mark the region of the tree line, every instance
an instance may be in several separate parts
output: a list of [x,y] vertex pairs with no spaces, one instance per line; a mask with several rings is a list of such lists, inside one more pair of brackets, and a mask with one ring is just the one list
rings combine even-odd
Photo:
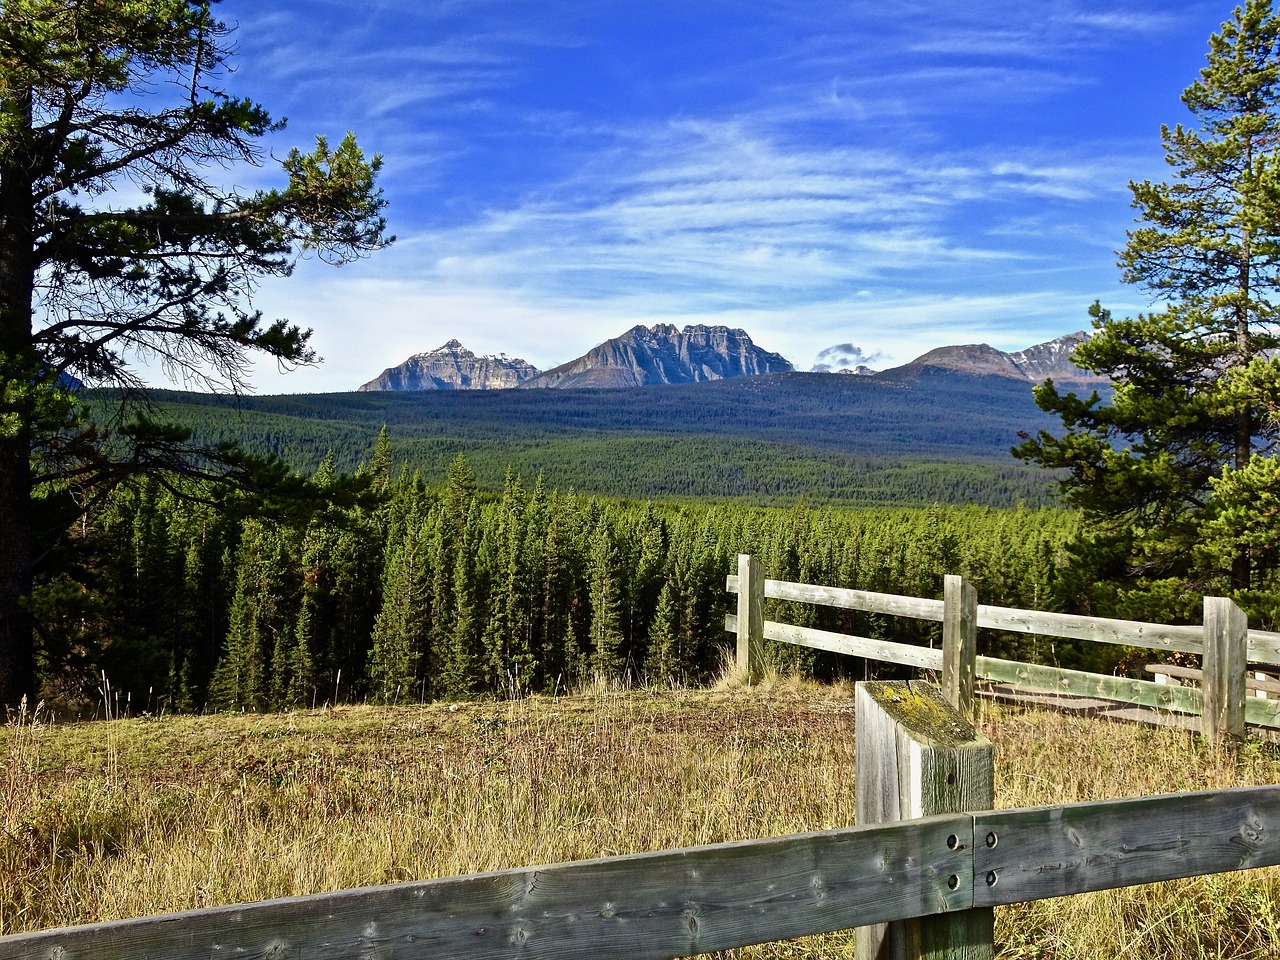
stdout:
[[[986,602],[1041,608],[1053,606],[1063,543],[1076,529],[1073,515],[1059,511],[958,508],[843,510],[613,500],[561,491],[510,472],[500,491],[480,491],[466,459],[459,456],[436,485],[394,463],[385,430],[371,458],[359,471],[378,497],[297,519],[241,513],[202,495],[195,481],[166,484],[151,476],[121,486],[79,525],[53,575],[37,585],[31,605],[41,626],[40,666],[46,698],[84,712],[103,696],[104,681],[128,696],[133,710],[271,710],[352,701],[394,702],[562,692],[590,681],[695,684],[714,676],[732,639],[722,627],[733,600],[724,583],[742,551],[761,556],[770,577],[921,596],[941,596],[943,574],[960,572],[974,581]],[[794,623],[910,642],[931,642],[937,625],[771,601],[766,615]],[[780,665],[825,677],[863,668],[850,660],[779,645],[769,655]],[[312,480],[321,489],[343,480],[326,462]]]

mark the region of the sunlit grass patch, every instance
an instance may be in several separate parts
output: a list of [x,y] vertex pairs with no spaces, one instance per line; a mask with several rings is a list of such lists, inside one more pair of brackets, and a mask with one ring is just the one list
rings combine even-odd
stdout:
[[[337,889],[845,826],[854,823],[854,742],[852,689],[797,683],[781,676],[762,687],[702,691],[598,688],[572,697],[400,707],[354,707],[280,715],[221,715],[49,726],[30,715],[0,732],[6,804],[0,831],[0,929],[5,933]],[[996,745],[997,806],[1011,807],[1278,782],[1280,750],[1255,742],[1235,751],[1212,748],[1187,734],[983,703],[978,723]],[[1263,957],[1280,951],[1280,882],[1267,870],[1112,891],[997,910],[998,955],[1011,958]],[[852,958],[852,934],[841,933],[725,954],[753,958]]]

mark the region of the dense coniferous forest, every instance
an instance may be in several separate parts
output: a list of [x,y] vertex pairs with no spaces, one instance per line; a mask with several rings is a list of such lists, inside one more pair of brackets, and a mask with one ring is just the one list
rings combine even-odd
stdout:
[[[84,713],[102,698],[106,683],[135,710],[275,709],[351,700],[398,701],[558,691],[592,680],[696,684],[717,672],[730,637],[722,627],[731,599],[723,587],[740,551],[761,556],[771,577],[923,596],[940,596],[943,573],[963,573],[975,582],[984,602],[1052,608],[1061,545],[1076,528],[1075,516],[1062,511],[939,506],[928,509],[773,508],[685,502],[636,502],[582,495],[509,471],[499,492],[481,492],[466,458],[456,457],[444,476],[428,476],[399,464],[385,430],[359,471],[379,496],[366,505],[325,511],[305,520],[270,519],[225,501],[215,506],[198,486],[146,479],[120,487],[81,524],[32,602],[42,626],[42,669],[49,699]],[[937,626],[793,605],[767,613],[792,622],[911,642],[932,643]],[[778,645],[771,657],[821,675],[863,668],[858,663]],[[320,486],[335,482],[332,457],[315,471]],[[1005,653],[1018,641],[990,638],[987,646]]]
[[[926,369],[875,378],[822,374],[789,374],[621,390],[531,390],[395,392],[253,397],[161,392],[152,395],[164,414],[193,428],[198,443],[234,441],[255,452],[272,454],[309,473],[332,455],[335,469],[347,473],[371,456],[374,438],[385,424],[394,436],[398,458],[428,477],[442,477],[457,454],[465,455],[483,489],[500,489],[508,467],[528,478],[542,475],[548,486],[627,498],[711,498],[781,506],[802,497],[811,504],[856,505],[976,504],[993,506],[1050,505],[1053,488],[1048,472],[1016,463],[1008,454],[1020,431],[1047,427],[1053,421],[1035,406],[1027,382]],[[95,402],[108,407],[112,398],[99,393]]]

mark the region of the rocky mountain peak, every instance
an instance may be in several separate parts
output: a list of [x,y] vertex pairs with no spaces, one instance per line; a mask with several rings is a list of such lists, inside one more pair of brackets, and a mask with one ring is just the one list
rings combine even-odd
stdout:
[[681,330],[670,324],[659,323],[649,327],[637,325],[620,336],[595,347],[584,356],[539,375],[522,386],[560,388],[583,387],[621,387],[696,382],[787,371],[794,369],[785,358],[757,347],[743,330],[716,325],[688,325]]
[[451,339],[443,345],[428,352],[415,355],[396,367],[388,368],[378,377],[360,387],[360,391],[454,390],[481,390],[514,388],[539,373],[538,369],[522,359],[509,357],[505,354],[477,356],[456,339]]

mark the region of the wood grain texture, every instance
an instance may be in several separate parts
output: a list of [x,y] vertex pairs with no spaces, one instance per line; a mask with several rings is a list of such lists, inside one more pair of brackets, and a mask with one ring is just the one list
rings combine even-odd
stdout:
[[1201,627],[1182,625],[1161,625],[1139,622],[979,605],[978,610],[978,626],[982,628],[1142,647],[1153,649],[1197,653],[1203,652],[1203,636]]
[[[943,618],[943,601],[910,597],[832,587],[820,586],[765,579],[765,598],[810,603],[841,608],[941,622]],[[738,578],[732,575],[727,578],[725,589],[732,594],[738,592]]]
[[977,593],[975,588],[961,577],[947,574],[944,579],[943,665],[943,695],[947,702],[962,714],[971,716],[975,675],[977,621]]
[[758,683],[763,674],[764,668],[763,628],[764,572],[763,564],[754,556],[746,554],[739,556],[738,629],[736,656],[738,669],[749,685]]
[[1149,681],[1105,675],[979,656],[976,661],[976,673],[979,678],[1015,685],[1021,690],[1106,699],[1183,713],[1200,715],[1203,707],[1203,694],[1198,688],[1164,685]]
[[1203,695],[1202,732],[1207,739],[1215,741],[1230,737],[1239,738],[1244,736],[1244,710],[1247,639],[1247,617],[1231,599],[1207,596],[1204,600],[1204,620]]
[[[857,754],[856,814],[859,824],[900,822],[941,813],[987,810],[994,804],[993,745],[975,731],[969,719],[946,703],[937,687],[922,681],[859,683],[855,694]],[[992,957],[992,911],[982,908],[943,918],[923,918],[859,929],[855,937],[858,960],[981,960]],[[956,834],[956,849],[972,854],[973,835]],[[961,877],[963,884],[972,885],[972,872]]]
[[1274,727],[1280,727],[1280,700],[1272,699],[1265,700],[1253,697],[1246,697],[1244,705],[1244,718],[1246,723],[1257,726]]
[[[0,960],[207,960],[216,956],[249,960],[333,960],[371,956],[384,960],[509,960],[513,958],[672,958],[970,906],[971,853],[948,847],[947,838],[972,831],[972,817],[951,815],[888,827],[862,827],[334,893],[0,938]],[[958,875],[967,879],[953,890],[947,880]]]
[[1249,661],[1256,664],[1280,665],[1280,633],[1252,629],[1248,631],[1247,654]]
[[1280,864],[1280,788],[1271,786],[994,812],[977,816],[975,826],[975,904],[993,906],[1192,876]]
[[[848,655],[941,671],[943,665],[942,650],[867,638],[765,621],[763,627],[765,639]],[[725,617],[725,630],[736,634],[739,622],[737,616],[730,614]]]

